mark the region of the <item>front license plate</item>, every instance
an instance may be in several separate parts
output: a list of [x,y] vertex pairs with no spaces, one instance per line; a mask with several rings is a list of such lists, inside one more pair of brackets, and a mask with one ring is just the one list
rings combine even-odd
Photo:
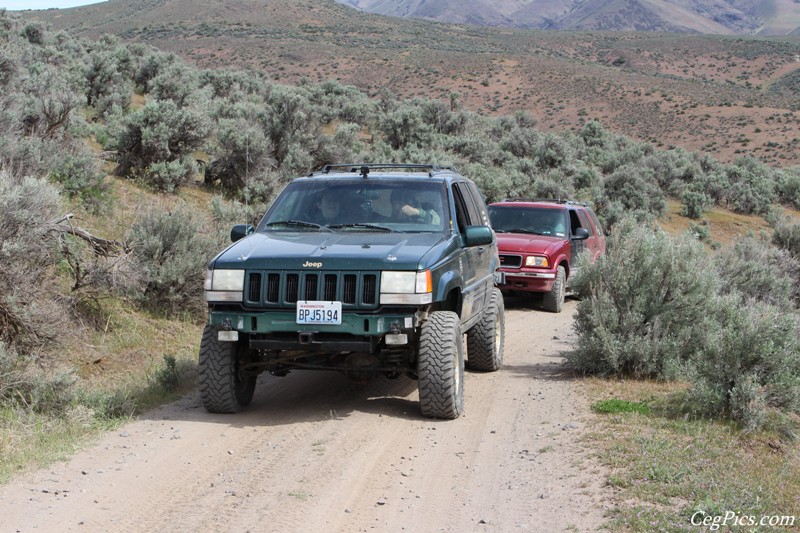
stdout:
[[297,305],[296,324],[312,324],[335,325],[340,325],[342,318],[342,303],[338,301],[298,301]]

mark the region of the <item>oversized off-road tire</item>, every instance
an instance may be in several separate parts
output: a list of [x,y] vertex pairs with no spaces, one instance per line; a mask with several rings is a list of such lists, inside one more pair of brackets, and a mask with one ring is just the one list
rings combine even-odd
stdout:
[[198,376],[200,397],[206,410],[215,413],[237,413],[251,403],[256,383],[256,376],[241,376],[240,367],[246,360],[247,348],[240,342],[222,342],[218,340],[217,330],[208,324],[204,329],[199,352]]
[[556,279],[551,290],[543,295],[543,305],[544,309],[551,312],[558,313],[562,311],[565,295],[566,274],[563,266],[558,266]]
[[493,288],[489,304],[484,310],[480,321],[467,332],[467,350],[468,358],[467,365],[469,369],[473,370],[490,372],[499,370],[503,363],[505,329],[504,320],[504,302],[502,294],[498,288]]
[[418,358],[418,383],[421,413],[425,416],[434,418],[457,419],[464,411],[464,351],[460,320],[456,313],[449,311],[436,311],[431,313],[429,319],[421,328],[420,343]]

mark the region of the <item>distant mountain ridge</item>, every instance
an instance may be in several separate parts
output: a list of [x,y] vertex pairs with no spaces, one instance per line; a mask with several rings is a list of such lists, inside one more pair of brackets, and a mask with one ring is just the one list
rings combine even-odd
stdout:
[[441,22],[490,26],[564,30],[603,31],[659,31],[683,33],[720,34],[788,35],[800,33],[800,0],[334,0],[340,3],[363,11],[389,16],[433,20]]

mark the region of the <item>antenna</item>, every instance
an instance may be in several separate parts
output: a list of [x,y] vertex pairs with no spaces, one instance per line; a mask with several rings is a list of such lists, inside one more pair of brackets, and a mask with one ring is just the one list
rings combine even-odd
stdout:
[[251,192],[249,189],[249,133],[246,139],[246,155],[245,190],[245,224],[250,224],[249,205],[249,196]]

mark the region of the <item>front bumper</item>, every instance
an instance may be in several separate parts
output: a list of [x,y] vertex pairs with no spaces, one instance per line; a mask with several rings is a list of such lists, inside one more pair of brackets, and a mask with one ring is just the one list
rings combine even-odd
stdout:
[[505,276],[504,284],[498,286],[502,290],[511,290],[527,292],[547,292],[551,291],[556,279],[556,273],[553,271],[546,271],[530,269],[503,269]]
[[297,324],[294,310],[276,311],[217,311],[212,309],[209,313],[209,324],[222,331],[233,330],[250,335],[267,335],[293,333],[298,335],[306,333],[334,338],[338,335],[345,337],[382,337],[388,333],[413,329],[419,324],[415,310],[376,314],[346,312],[342,314],[342,323],[337,325],[319,324]]

